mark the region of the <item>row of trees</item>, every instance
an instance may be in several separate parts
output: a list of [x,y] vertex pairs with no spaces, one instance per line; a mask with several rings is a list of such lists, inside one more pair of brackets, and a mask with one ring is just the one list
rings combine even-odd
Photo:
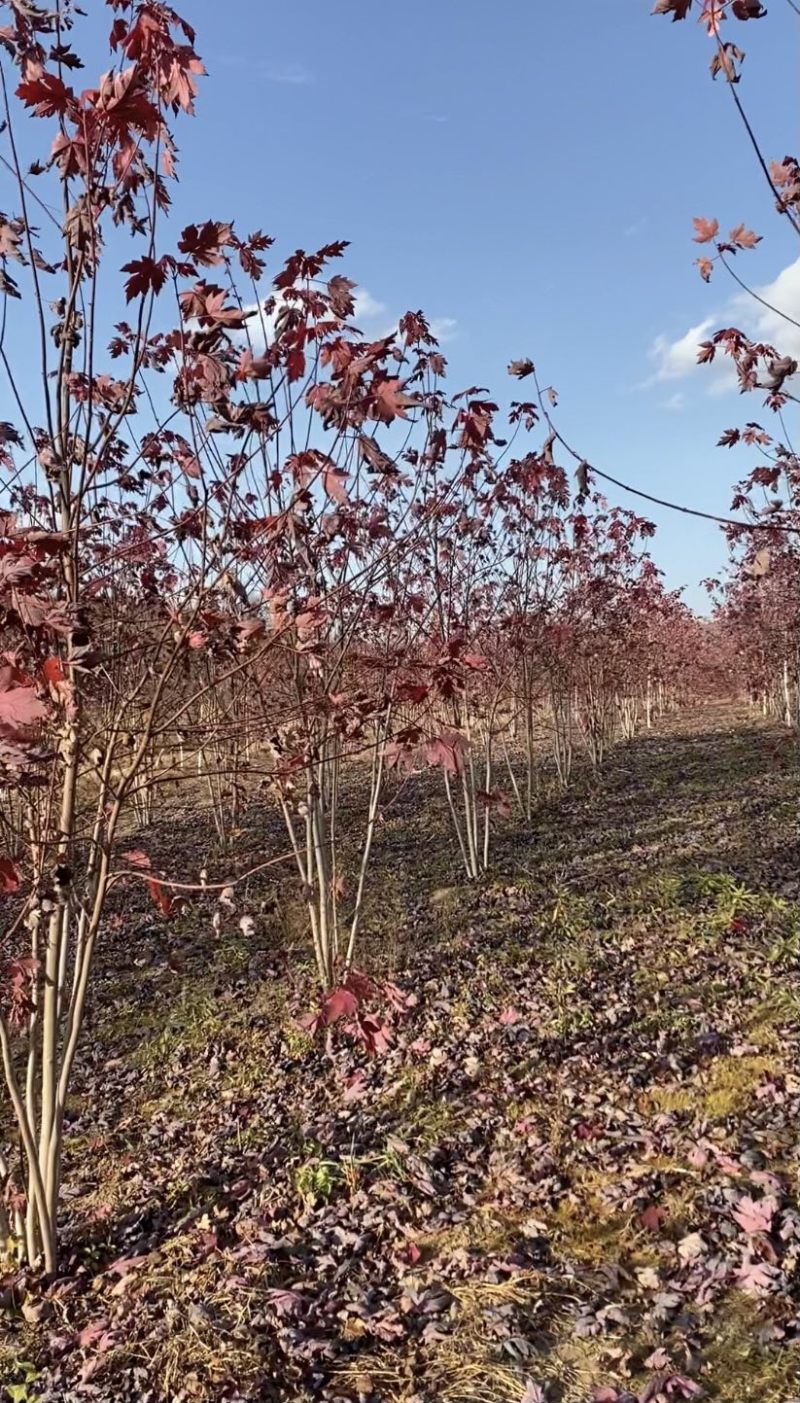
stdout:
[[[264,867],[287,856],[297,875],[322,988],[350,980],[384,794],[393,771],[433,767],[440,773],[464,877],[475,879],[490,866],[493,826],[513,809],[531,817],[542,753],[550,749],[559,783],[568,785],[577,746],[599,770],[612,740],[651,725],[655,712],[711,685],[712,632],[667,591],[645,548],[653,526],[600,497],[586,463],[571,478],[556,461],[551,391],[540,391],[530,360],[511,362],[511,377],[535,389],[502,411],[482,388],[447,396],[444,358],[421,312],[408,312],[394,333],[370,342],[354,324],[353,282],[334,269],[346,245],[293,254],[274,274],[267,269],[271,239],[213,218],[170,236],[170,190],[178,159],[171,121],[192,112],[202,71],[192,28],[165,4],[110,0],[112,67],[92,89],[75,87],[74,8],[8,0],[2,29],[8,214],[0,215],[1,362],[15,408],[14,422],[0,424],[0,727],[2,958],[0,1049],[25,1182],[19,1192],[12,1159],[0,1156],[6,1220],[28,1259],[55,1270],[64,1113],[109,894],[118,881],[146,880],[163,916],[186,889],[216,890],[203,874],[153,871],[131,833],[156,819],[167,786],[203,787],[223,848],[254,789],[266,790],[287,831],[287,854],[264,851]],[[359,835],[342,809],[344,780],[357,765],[367,782]],[[29,160],[30,127],[21,112],[49,128],[45,148]]]
[[[719,276],[730,279],[743,311],[748,304],[780,330],[776,345],[753,336],[739,325],[724,326],[698,347],[698,363],[728,362],[741,394],[756,399],[767,417],[723,430],[717,445],[726,450],[750,449],[758,459],[734,490],[732,508],[739,516],[724,527],[729,545],[729,566],[723,578],[707,581],[715,603],[715,623],[737,685],[761,712],[795,728],[800,722],[800,462],[793,440],[792,423],[798,401],[798,323],[796,307],[771,300],[750,283],[740,261],[761,243],[761,236],[740,221],[724,236],[717,218],[695,218],[695,242],[702,246],[696,264],[705,283]],[[741,96],[746,54],[732,36],[746,22],[766,19],[768,10],[757,0],[698,0],[698,16],[711,44],[711,78],[722,80],[778,220],[793,241],[800,237],[800,166],[794,155],[771,160],[761,147],[757,127]],[[692,0],[657,0],[655,11],[681,21],[693,14]],[[798,7],[789,0],[781,18],[791,20]],[[793,277],[785,275],[779,283],[789,291]]]

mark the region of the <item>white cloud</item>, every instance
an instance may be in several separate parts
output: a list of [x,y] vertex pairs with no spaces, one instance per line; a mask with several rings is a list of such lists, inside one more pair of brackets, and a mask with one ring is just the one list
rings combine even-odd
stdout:
[[754,290],[770,307],[755,303],[746,293],[742,293],[736,298],[732,309],[736,315],[748,325],[752,324],[751,318],[755,312],[755,336],[774,345],[781,355],[789,355],[800,360],[800,326],[792,323],[800,323],[800,257],[780,272],[772,282]]
[[[389,323],[387,305],[377,299],[364,286],[353,289],[354,312],[349,321],[363,331],[366,336],[376,340],[393,335],[397,329],[397,321]],[[276,321],[281,309],[285,304],[285,299],[279,294],[272,294],[275,298],[275,310],[268,315],[263,309],[263,305],[255,302],[244,306],[244,312],[254,314],[248,318],[247,331],[242,330],[233,333],[234,338],[242,345],[249,340],[256,352],[274,339]],[[441,345],[450,342],[458,335],[458,321],[454,318],[445,316],[431,319],[429,323],[431,331]]]
[[686,398],[682,391],[677,391],[666,400],[662,402],[661,407],[669,411],[677,412],[683,409],[686,403]]
[[624,229],[624,234],[626,238],[632,238],[643,232],[649,222],[649,217],[645,214]]
[[295,64],[290,64],[283,66],[269,68],[266,74],[267,80],[274,83],[296,86],[306,86],[314,83],[315,79],[313,73],[301,65]]
[[453,317],[446,317],[433,318],[430,322],[430,329],[432,334],[441,344],[445,344],[453,340],[457,334],[458,323]]
[[691,328],[681,337],[673,341],[662,335],[656,338],[649,353],[650,358],[655,364],[655,371],[647,383],[651,384],[683,378],[692,372],[697,363],[697,346],[709,335],[716,323],[715,317],[709,317]]
[[800,295],[800,257],[784,269],[769,283],[754,289],[762,303],[742,291],[718,311],[673,340],[664,335],[657,337],[650,348],[649,357],[655,367],[645,386],[684,379],[696,373],[704,372],[706,392],[713,395],[723,394],[738,386],[733,361],[727,356],[719,355],[710,366],[697,366],[698,347],[715,330],[726,325],[736,325],[751,338],[773,344],[780,355],[790,355],[800,361],[800,324]]
[[[279,293],[273,293],[275,304],[274,309],[269,315],[263,310],[263,303],[249,303],[244,308],[244,312],[253,314],[248,319],[246,332],[242,330],[233,333],[235,339],[243,344],[249,339],[256,351],[274,339],[276,320],[281,310],[287,303],[285,298]],[[359,326],[386,315],[387,307],[371,295],[367,289],[358,287],[353,292],[354,312],[350,320]],[[259,315],[254,315],[259,312],[259,306],[262,310]],[[374,329],[371,334],[376,335]]]
[[373,297],[367,289],[359,287],[353,292],[354,308],[353,320],[358,324],[363,321],[367,321],[383,315],[387,310],[386,305]]

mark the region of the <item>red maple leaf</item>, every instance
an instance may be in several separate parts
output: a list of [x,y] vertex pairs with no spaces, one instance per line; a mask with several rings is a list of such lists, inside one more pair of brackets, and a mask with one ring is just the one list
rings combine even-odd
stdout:
[[153,900],[163,917],[167,920],[174,912],[179,899],[169,893],[161,882],[154,878],[150,878],[147,882],[147,886]]
[[359,1005],[359,1000],[351,990],[344,986],[331,992],[325,999],[323,1007],[323,1026],[328,1026],[343,1017],[349,1017],[356,1013]]
[[139,296],[143,296],[152,291],[157,295],[163,287],[167,274],[163,260],[156,260],[146,256],[123,265],[122,271],[131,274],[125,284],[126,300],[129,302]]
[[14,893],[18,891],[21,884],[20,873],[14,862],[7,858],[0,858],[0,891],[7,893]]
[[671,14],[673,22],[685,19],[688,14],[693,0],[656,0],[652,14]]
[[42,662],[41,672],[43,679],[51,686],[56,688],[65,681],[65,673],[61,660],[55,656],[49,656]]
[[178,244],[179,250],[201,265],[208,266],[222,263],[224,259],[223,249],[233,243],[231,224],[208,220],[202,226],[190,225],[184,229]]
[[529,358],[522,358],[510,362],[507,368],[509,374],[517,378],[522,379],[533,373],[535,368],[533,361]]
[[663,1207],[655,1204],[649,1204],[639,1215],[639,1221],[642,1227],[651,1232],[658,1233],[662,1223],[669,1217],[667,1210]]
[[27,727],[45,719],[47,715],[46,708],[38,697],[33,687],[18,686],[0,692],[0,725],[7,726],[13,730],[23,727]]
[[719,230],[719,222],[715,219],[708,219],[696,216],[693,220],[695,230],[694,241],[698,243],[704,243],[712,241],[716,236]]
[[747,229],[743,223],[739,223],[729,234],[729,241],[738,247],[744,249],[749,249],[755,247],[761,240],[761,236],[757,235],[754,231]]
[[57,75],[45,72],[39,77],[19,85],[16,90],[16,95],[29,107],[33,107],[36,116],[43,117],[62,115],[75,105],[75,94]]
[[322,480],[325,492],[341,506],[347,503],[347,494],[344,485],[348,475],[343,469],[331,465],[323,467]]
[[732,1211],[732,1216],[747,1235],[766,1234],[770,1232],[778,1205],[772,1195],[756,1200],[745,1194],[739,1201],[737,1205]]
[[409,682],[401,682],[396,689],[396,699],[401,702],[407,701],[417,705],[422,703],[429,694],[429,687],[424,683]]
[[425,747],[425,755],[427,762],[430,766],[440,766],[447,772],[453,774],[460,773],[463,766],[466,743],[464,737],[455,732],[446,732],[428,742]]
[[398,378],[385,378],[373,383],[373,395],[374,417],[386,423],[391,423],[395,417],[408,418],[407,410],[415,406],[417,401],[403,392],[403,382]]
[[503,1010],[499,1016],[498,1022],[502,1026],[514,1026],[520,1021],[521,1015],[517,1009],[511,1005]]
[[122,852],[120,856],[130,864],[135,867],[148,869],[151,865],[151,861],[148,855],[144,851],[137,849]]

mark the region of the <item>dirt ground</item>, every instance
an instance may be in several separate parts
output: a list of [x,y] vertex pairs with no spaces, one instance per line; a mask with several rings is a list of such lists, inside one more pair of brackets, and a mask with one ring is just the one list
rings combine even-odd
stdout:
[[[531,825],[514,819],[498,827],[495,872],[481,884],[465,888],[434,776],[408,781],[390,798],[377,841],[361,964],[376,976],[389,973],[410,1002],[395,1019],[390,1051],[374,1059],[339,1036],[327,1050],[298,1026],[313,986],[301,910],[287,883],[265,873],[213,929],[214,901],[194,898],[179,916],[163,922],[140,882],[121,895],[110,913],[69,1119],[63,1195],[64,1273],[47,1289],[9,1269],[0,1293],[0,1399],[114,1403],[339,1399],[359,1403],[649,1403],[707,1397],[725,1403],[790,1403],[800,1396],[800,1062],[799,759],[795,740],[738,708],[719,706],[681,715],[612,752],[600,782],[583,773],[566,795],[544,792]],[[213,877],[230,868],[200,811],[176,814],[136,838],[161,868],[195,874],[204,863]],[[254,807],[235,839],[237,871],[285,842],[272,814]],[[240,930],[242,911],[253,914],[255,934]]]

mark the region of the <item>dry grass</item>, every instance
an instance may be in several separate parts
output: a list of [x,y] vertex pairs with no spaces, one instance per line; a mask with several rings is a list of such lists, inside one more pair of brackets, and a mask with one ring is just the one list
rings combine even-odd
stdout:
[[778,1057],[759,1054],[738,1057],[730,1055],[715,1058],[707,1072],[701,1073],[689,1084],[675,1083],[651,1088],[645,1100],[659,1112],[690,1114],[695,1121],[719,1121],[744,1113],[752,1101],[759,1086],[766,1078],[779,1075],[783,1069]]

